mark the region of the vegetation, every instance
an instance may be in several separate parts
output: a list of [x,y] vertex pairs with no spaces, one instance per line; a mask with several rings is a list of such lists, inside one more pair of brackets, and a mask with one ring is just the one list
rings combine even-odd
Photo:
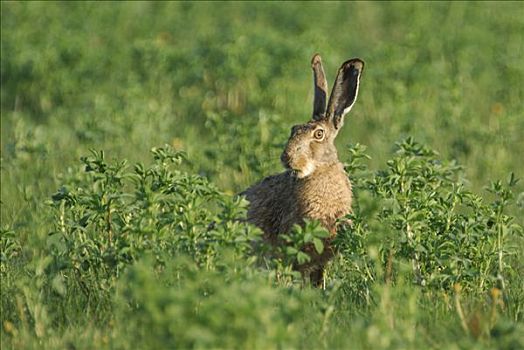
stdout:
[[[518,179],[524,175],[523,60],[524,5],[517,3],[97,3],[1,2],[1,200],[0,255],[2,349],[317,348],[323,349],[524,348],[524,185]],[[327,269],[325,290],[305,284],[290,266],[308,259],[300,247],[312,243],[320,252],[325,231],[314,221],[287,234],[288,245],[269,255],[259,230],[245,222],[246,200],[235,195],[259,178],[281,170],[279,155],[292,125],[308,120],[312,109],[312,81],[309,60],[316,51],[322,54],[329,79],[344,59],[361,56],[366,62],[360,94],[340,136],[338,149],[355,188],[354,211],[336,239],[338,253]]]

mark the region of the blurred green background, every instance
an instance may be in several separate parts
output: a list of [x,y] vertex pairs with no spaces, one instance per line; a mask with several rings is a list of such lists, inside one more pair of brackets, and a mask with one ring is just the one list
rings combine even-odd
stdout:
[[[188,171],[206,176],[227,194],[237,193],[262,177],[282,169],[278,158],[292,125],[308,121],[311,115],[313,89],[310,59],[315,52],[321,53],[330,86],[341,62],[356,56],[366,61],[359,98],[337,140],[340,159],[348,160],[347,144],[366,144],[372,170],[382,168],[393,152],[394,143],[408,135],[438,151],[442,159],[455,160],[464,167],[464,175],[471,190],[484,194],[483,188],[490,180],[507,178],[510,172],[524,177],[524,6],[519,2],[283,2],[125,2],[1,2],[1,229],[16,233],[23,244],[37,233],[44,236],[54,227],[44,203],[65,180],[84,169],[78,159],[91,149],[104,150],[108,159],[127,159],[132,163],[150,160],[150,148],[167,144],[188,153]],[[265,286],[259,314],[279,292]],[[366,329],[371,340],[379,328],[367,328],[369,318],[357,324],[355,334]],[[296,329],[288,332],[299,340],[290,347],[308,345]],[[401,312],[416,313],[415,299],[409,299],[409,309],[397,305]],[[524,203],[523,182],[516,185],[520,203]],[[229,287],[235,293],[244,294],[242,282]],[[298,297],[302,303],[310,303],[308,292]],[[377,319],[385,320],[388,312],[379,309]],[[254,290],[264,283],[258,280],[247,285]],[[76,333],[66,333],[65,338],[74,340]],[[343,339],[343,330],[336,329],[335,335]],[[220,275],[209,278],[219,285]],[[408,298],[398,290],[399,301]]]
[[[11,186],[38,183],[43,192],[51,193],[56,176],[90,148],[105,149],[110,156],[141,160],[151,147],[168,143],[187,151],[196,169],[207,174],[224,189],[238,191],[262,175],[280,169],[278,154],[291,125],[309,120],[312,102],[312,80],[309,60],[316,51],[322,54],[330,85],[341,62],[353,56],[367,61],[359,100],[338,140],[341,158],[345,144],[358,142],[368,145],[373,167],[383,162],[391,152],[392,143],[409,134],[438,150],[445,157],[463,164],[474,189],[482,187],[489,179],[505,177],[511,170],[521,174],[524,167],[523,50],[524,16],[520,3],[188,3],[41,3],[2,3],[2,149],[4,185],[2,195],[16,197]],[[24,172],[22,168],[30,165],[32,171]],[[247,124],[251,130],[241,131]]]

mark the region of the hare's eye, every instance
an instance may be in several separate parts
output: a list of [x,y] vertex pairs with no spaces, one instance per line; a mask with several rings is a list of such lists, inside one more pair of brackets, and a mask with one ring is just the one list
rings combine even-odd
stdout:
[[314,138],[318,140],[322,140],[324,137],[324,130],[320,129],[316,129],[318,130],[315,130],[314,134]]

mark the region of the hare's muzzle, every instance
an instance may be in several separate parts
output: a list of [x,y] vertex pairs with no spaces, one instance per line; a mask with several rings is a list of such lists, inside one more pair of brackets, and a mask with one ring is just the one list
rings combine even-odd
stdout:
[[[288,149],[281,154],[281,160],[283,165],[286,169],[291,170],[292,175],[298,178],[302,178],[307,176],[311,174],[314,170],[314,166],[312,162],[308,159],[307,155],[300,152],[296,154],[297,153],[296,149],[292,149],[292,152],[288,152]],[[303,147],[298,147],[299,151]]]
[[286,150],[281,155],[280,159],[284,167],[289,169],[290,167],[290,157]]
[[297,162],[297,158],[296,151],[295,152],[292,148],[290,153],[290,147],[286,147],[286,150],[282,153],[281,157],[281,161],[284,167],[291,170],[301,170],[296,166],[301,162]]

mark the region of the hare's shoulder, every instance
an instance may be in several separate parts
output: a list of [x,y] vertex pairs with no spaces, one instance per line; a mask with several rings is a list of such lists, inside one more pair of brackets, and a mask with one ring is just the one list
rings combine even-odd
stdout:
[[253,185],[243,192],[241,193],[251,202],[257,199],[262,199],[261,196],[268,200],[272,198],[279,197],[280,194],[285,195],[283,194],[288,193],[292,190],[293,184],[293,179],[290,173],[288,171],[269,176],[265,178],[259,182]]
[[270,241],[274,239],[279,233],[288,231],[293,224],[298,222],[295,211],[297,205],[294,205],[295,199],[294,179],[289,172],[284,172],[279,174],[267,177],[258,183],[252,186],[242,193],[247,198],[250,203],[248,211],[248,220],[262,229],[265,233]]

